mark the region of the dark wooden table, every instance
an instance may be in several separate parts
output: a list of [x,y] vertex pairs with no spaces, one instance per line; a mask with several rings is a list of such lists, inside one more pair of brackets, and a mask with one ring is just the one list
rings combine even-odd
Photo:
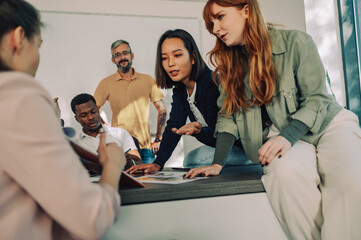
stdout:
[[[127,205],[145,203],[149,203],[167,201],[208,197],[222,196],[240,194],[263,192],[265,191],[262,184],[261,180],[260,180],[263,173],[263,168],[259,165],[251,165],[247,166],[224,168],[220,175],[211,177],[207,179],[194,181],[175,185],[171,184],[150,184],[152,183],[145,184],[147,188],[132,188],[120,189],[119,191],[122,201],[122,205]],[[163,169],[166,171],[168,170],[175,171],[174,169]]]

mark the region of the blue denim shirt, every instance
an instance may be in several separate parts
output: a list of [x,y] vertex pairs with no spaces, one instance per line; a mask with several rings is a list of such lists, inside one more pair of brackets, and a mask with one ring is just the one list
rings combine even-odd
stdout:
[[[173,101],[169,119],[166,126],[162,139],[155,163],[162,167],[172,154],[179,141],[181,136],[172,132],[171,128],[179,128],[186,124],[187,117],[189,117],[191,122],[196,121],[195,117],[190,108],[187,98],[186,86],[183,83],[173,88]],[[199,134],[193,135],[196,139],[204,144],[215,147],[215,141],[216,141],[213,135],[215,127],[218,110],[217,103],[217,99],[219,96],[218,88],[212,78],[212,70],[207,69],[197,81],[197,86],[195,100],[195,104],[203,116],[208,126],[203,128]]]

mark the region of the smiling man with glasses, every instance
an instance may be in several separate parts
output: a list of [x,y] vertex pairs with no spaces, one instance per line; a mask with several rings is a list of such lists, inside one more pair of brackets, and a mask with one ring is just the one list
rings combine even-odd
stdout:
[[[124,40],[117,40],[111,46],[112,61],[117,67],[117,72],[107,77],[100,82],[94,94],[98,107],[103,106],[108,99],[112,112],[112,127],[118,127],[126,129],[129,133],[139,141],[140,150],[139,152],[144,163],[152,163],[154,160],[154,154],[158,151],[165,125],[166,117],[166,108],[163,101],[164,96],[156,84],[154,79],[148,75],[136,72],[132,66],[134,55],[128,42]],[[155,141],[151,142],[151,137],[149,127],[149,104],[151,100],[158,112],[157,128]]]

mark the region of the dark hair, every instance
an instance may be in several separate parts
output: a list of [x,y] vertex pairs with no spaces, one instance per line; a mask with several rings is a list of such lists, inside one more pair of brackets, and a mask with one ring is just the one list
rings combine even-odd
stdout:
[[169,30],[164,33],[160,38],[158,42],[156,57],[156,64],[155,71],[156,81],[158,85],[162,88],[171,88],[179,83],[174,82],[165,71],[162,65],[162,59],[161,50],[163,42],[167,39],[178,38],[182,40],[186,49],[187,49],[191,58],[193,55],[195,64],[192,66],[192,70],[190,76],[190,80],[197,81],[203,73],[207,68],[207,67],[203,59],[193,38],[188,32],[182,29],[177,29],[175,30]]
[[[38,11],[29,3],[23,0],[0,0],[0,42],[5,34],[14,29],[20,26],[23,28],[26,38],[30,40],[35,34],[40,33],[40,27],[43,25],[40,19],[40,15]],[[0,71],[11,70],[4,65],[0,58]]]
[[71,108],[74,114],[76,114],[76,105],[78,105],[89,102],[89,101],[93,101],[96,106],[96,101],[92,95],[85,93],[81,93],[74,97],[71,102]]

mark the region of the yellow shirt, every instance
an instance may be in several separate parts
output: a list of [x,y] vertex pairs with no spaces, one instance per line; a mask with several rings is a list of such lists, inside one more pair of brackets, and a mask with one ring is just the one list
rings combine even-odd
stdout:
[[103,106],[107,100],[109,101],[113,115],[111,125],[113,127],[120,127],[126,129],[130,134],[138,139],[140,148],[150,148],[151,138],[148,121],[149,117],[149,103],[159,101],[165,97],[156,84],[154,79],[149,75],[138,73],[133,69],[132,70],[134,74],[130,82],[122,78],[118,71],[115,73],[102,80],[95,91],[94,96],[98,106]]

